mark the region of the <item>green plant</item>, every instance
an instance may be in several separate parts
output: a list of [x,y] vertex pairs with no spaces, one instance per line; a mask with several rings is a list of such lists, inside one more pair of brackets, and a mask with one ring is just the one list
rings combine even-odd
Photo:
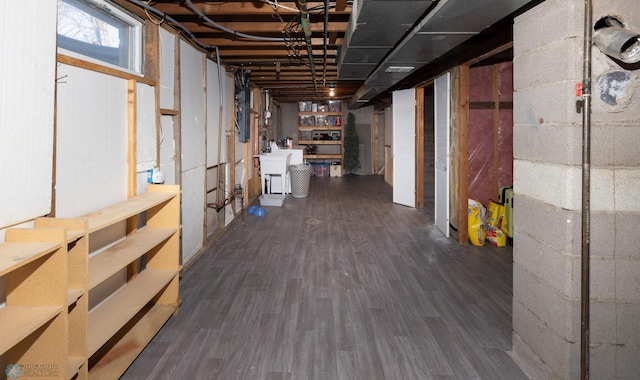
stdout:
[[353,173],[360,168],[359,155],[359,139],[355,124],[355,116],[351,113],[349,113],[347,119],[346,127],[343,142],[344,153],[343,164],[343,170],[347,173]]

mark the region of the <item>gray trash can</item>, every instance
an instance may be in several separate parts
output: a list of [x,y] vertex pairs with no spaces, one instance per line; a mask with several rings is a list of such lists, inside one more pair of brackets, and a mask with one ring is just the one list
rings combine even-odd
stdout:
[[293,198],[303,198],[308,196],[309,187],[310,183],[310,178],[313,170],[311,165],[307,163],[302,164],[292,165],[291,164],[290,169],[291,193]]

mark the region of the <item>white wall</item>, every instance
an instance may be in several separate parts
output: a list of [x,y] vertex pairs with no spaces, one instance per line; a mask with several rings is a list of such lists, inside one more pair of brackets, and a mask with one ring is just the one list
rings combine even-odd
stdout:
[[[0,2],[0,72],[3,73],[0,88],[0,170],[1,175],[0,192],[0,229],[50,213],[53,148],[53,130],[54,110],[56,34],[56,1],[46,2],[29,0],[20,2],[6,1]],[[14,15],[28,15],[28,23],[25,19]],[[4,241],[4,233],[0,237]]]
[[182,187],[182,263],[187,262],[202,248],[204,240],[205,184],[205,106],[203,54],[188,44],[181,41],[180,46],[180,83],[181,105],[180,115],[181,119]]
[[58,84],[57,94],[56,189],[56,217],[76,217],[109,205],[127,198],[127,80],[83,69],[62,64],[58,68],[58,77],[64,77],[63,83]]

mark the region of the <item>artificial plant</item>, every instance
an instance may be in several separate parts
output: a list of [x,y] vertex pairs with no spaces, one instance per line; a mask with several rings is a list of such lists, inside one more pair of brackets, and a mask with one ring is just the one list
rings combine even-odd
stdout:
[[351,113],[349,113],[347,119],[343,142],[344,153],[343,162],[343,170],[348,174],[353,174],[356,170],[360,168],[359,153],[359,139],[355,124],[355,116]]

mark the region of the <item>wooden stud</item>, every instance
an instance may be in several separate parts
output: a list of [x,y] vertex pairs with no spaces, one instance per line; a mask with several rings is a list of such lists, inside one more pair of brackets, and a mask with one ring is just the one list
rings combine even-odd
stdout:
[[458,211],[458,232],[457,230],[458,243],[463,244],[468,244],[468,222],[467,218],[468,212],[468,189],[469,183],[468,179],[469,163],[468,151],[469,147],[469,66],[464,65],[459,68],[460,81],[458,86],[459,90],[459,96],[457,101],[458,107],[459,119],[457,124],[459,131],[458,142],[460,154],[460,162],[458,174],[459,178]]
[[492,176],[494,192],[494,199],[498,200],[499,178],[499,135],[500,119],[499,114],[500,114],[499,91],[499,66],[494,64],[491,68],[492,92],[492,98],[494,105],[492,114],[493,120],[493,151],[492,172]]
[[[128,80],[127,86],[128,141],[127,158],[128,175],[127,182],[127,197],[131,198],[137,195],[137,104],[137,82],[134,80]],[[126,220],[126,231],[127,237],[137,231],[137,215]],[[131,263],[127,268],[127,282],[135,277],[139,270],[138,261]]]

